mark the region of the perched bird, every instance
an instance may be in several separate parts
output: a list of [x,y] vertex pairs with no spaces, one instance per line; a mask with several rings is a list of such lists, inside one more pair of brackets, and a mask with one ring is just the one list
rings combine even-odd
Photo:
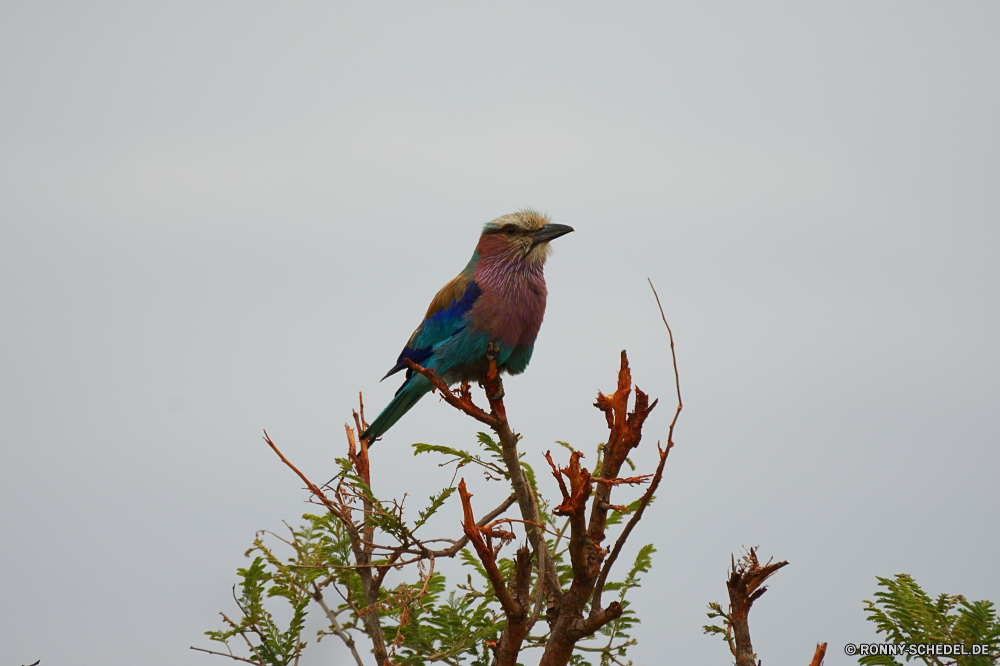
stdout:
[[472,258],[459,275],[445,285],[433,299],[422,321],[408,340],[397,361],[383,379],[405,369],[407,377],[394,398],[362,435],[371,442],[380,437],[433,387],[429,380],[407,368],[404,358],[434,370],[449,384],[480,379],[487,369],[486,353],[491,342],[500,347],[495,359],[498,371],[515,375],[523,372],[529,363],[545,310],[547,292],[543,274],[544,263],[550,252],[549,241],[573,231],[571,226],[550,223],[546,217],[534,211],[526,210],[501,217],[485,225]]

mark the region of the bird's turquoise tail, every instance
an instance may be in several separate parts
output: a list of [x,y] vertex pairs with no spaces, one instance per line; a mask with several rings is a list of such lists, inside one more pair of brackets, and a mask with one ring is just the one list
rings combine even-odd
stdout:
[[362,435],[362,437],[368,437],[370,447],[375,439],[380,437],[387,431],[428,392],[432,389],[432,384],[424,376],[414,373],[389,404],[383,410]]

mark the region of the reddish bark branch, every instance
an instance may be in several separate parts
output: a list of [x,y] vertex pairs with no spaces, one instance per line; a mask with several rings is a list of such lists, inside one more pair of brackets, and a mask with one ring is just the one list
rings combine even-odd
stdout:
[[478,527],[474,518],[471,503],[471,495],[467,490],[464,478],[459,483],[458,489],[464,513],[463,530],[476,551],[486,571],[497,598],[507,616],[518,615],[519,609],[510,595],[497,565],[494,551],[491,544],[487,544],[483,537],[484,528]]
[[810,666],[821,666],[823,662],[828,644],[826,642],[821,644],[817,644],[813,659],[810,664]]
[[[604,541],[611,492],[620,470],[631,450],[638,446],[642,436],[642,426],[658,401],[649,402],[648,396],[637,387],[633,410],[628,412],[628,400],[631,393],[631,375],[626,352],[622,350],[617,389],[611,396],[599,393],[594,405],[604,413],[610,430],[608,439],[603,451],[599,477],[607,481],[598,485],[594,494],[589,525],[589,536],[597,546]],[[599,606],[594,606],[591,615],[599,611]]]
[[514,534],[487,526],[479,527],[475,522],[471,505],[471,497],[463,478],[460,482],[458,488],[464,514],[463,529],[472,543],[487,574],[494,592],[503,609],[507,621],[503,632],[495,648],[497,666],[515,666],[523,641],[533,623],[528,613],[530,602],[530,585],[532,565],[531,551],[524,547],[518,550],[515,563],[515,570],[509,584],[505,582],[497,566],[496,557],[499,545],[496,550],[492,547],[491,538],[498,536],[504,542],[514,539]]
[[306,484],[312,494],[317,497],[328,510],[343,521],[345,518],[341,509],[332,503],[320,489],[316,486],[299,470],[286,458],[269,437],[265,429],[264,434],[264,439],[272,449],[287,466],[298,475],[301,480]]
[[618,538],[609,556],[605,562],[595,586],[593,598],[591,616],[600,608],[603,591],[607,578],[627,539],[638,522],[646,508],[651,501],[662,477],[664,466],[673,443],[668,441],[667,449],[663,449],[658,446],[660,460],[649,487],[642,497],[638,506]]
[[[516,500],[515,496],[511,494],[502,504],[492,511],[481,518],[477,525],[479,527],[484,527],[489,524],[514,504]],[[469,541],[469,537],[465,535],[452,546],[446,549],[429,551],[436,557],[452,557],[462,550]]]
[[472,402],[471,394],[467,383],[463,383],[457,391],[452,391],[444,380],[434,370],[422,367],[409,359],[402,359],[408,368],[422,375],[430,381],[439,394],[447,403],[495,430],[499,427],[499,417],[495,414],[488,414]]
[[642,425],[649,414],[658,402],[650,404],[647,395],[637,388],[633,411],[628,413],[628,400],[631,393],[631,376],[626,351],[621,353],[621,364],[619,372],[617,389],[613,395],[598,394],[595,406],[605,414],[610,432],[608,441],[604,449],[601,470],[601,476],[605,478],[615,478],[629,453],[640,442]]
[[[360,452],[356,451],[355,435],[352,431],[349,426],[345,424],[349,445],[348,457],[354,466],[358,474],[367,486],[371,487],[370,476],[370,470],[368,454],[369,443],[367,437],[361,438],[360,445]],[[360,412],[352,411],[358,434],[366,431],[368,427],[368,423],[364,420],[363,402],[359,391],[359,398]]]
[[[584,455],[578,451],[571,453],[569,465],[564,468],[557,467],[551,457],[551,452],[547,451],[544,455],[552,469],[552,473],[559,485],[563,498],[563,502],[552,510],[555,515],[575,516],[582,521],[585,513],[587,499],[589,498],[592,490],[591,476],[589,470],[580,467],[579,460]],[[562,478],[564,475],[570,482],[570,487],[568,491]]]
[[[539,528],[538,508],[521,468],[516,445],[518,437],[510,428],[504,411],[502,388],[496,370],[495,357],[488,356],[489,366],[482,382],[491,406],[490,415],[474,405],[465,383],[455,392],[433,371],[406,360],[407,366],[427,378],[447,403],[492,428],[499,437],[503,456],[529,537],[539,562],[544,562],[545,584],[551,633],[540,663],[546,666],[563,666],[568,662],[577,641],[621,616],[622,608],[617,601],[601,609],[599,593],[587,618],[583,613],[598,583],[602,590],[610,567],[601,568],[609,550],[602,547],[609,510],[619,508],[609,501],[612,489],[617,485],[650,482],[650,487],[616,545],[612,563],[649,502],[661,478],[667,453],[673,444],[670,437],[654,474],[620,478],[618,474],[630,451],[640,443],[643,423],[657,403],[637,388],[632,412],[627,409],[632,387],[627,355],[622,351],[617,390],[611,396],[599,394],[595,405],[605,413],[610,432],[603,452],[597,486],[589,471],[580,465],[581,452],[573,452],[566,468],[559,468],[547,453],[547,459],[560,486],[562,501],[552,512],[570,518],[569,553],[574,576],[568,591],[561,590],[551,556],[543,557],[544,531]],[[496,648],[498,662],[514,664],[517,652],[506,652],[501,660],[501,645],[520,647],[519,639],[512,643],[507,637],[518,637],[523,623],[519,593],[523,578],[518,572],[505,588],[495,561],[496,554],[489,541],[496,534],[476,528],[464,482],[459,486],[465,514],[464,525],[468,540],[472,541],[509,621]],[[592,495],[593,499],[588,526],[586,504]],[[530,566],[523,580],[525,586],[530,584]],[[680,409],[680,404],[671,426],[671,433]]]
[[[612,488],[623,483],[638,483],[651,475],[620,479],[618,474],[629,453],[641,440],[643,423],[657,403],[637,388],[633,409],[628,411],[628,402],[632,386],[627,354],[622,351],[617,389],[611,396],[599,393],[595,406],[604,411],[610,432],[602,453],[599,482],[595,490],[592,476],[579,466],[580,452],[573,452],[568,467],[560,469],[547,457],[560,486],[564,502],[552,512],[569,516],[570,536],[568,549],[574,576],[570,588],[565,595],[554,619],[552,631],[540,664],[544,666],[564,666],[571,656],[576,642],[621,616],[622,606],[615,601],[606,608],[601,608],[600,595],[610,566],[601,567],[609,552],[600,545],[604,541],[608,512],[615,507],[610,501]],[[661,462],[652,478],[651,489],[655,489],[662,475],[664,457],[661,451]],[[648,491],[639,511],[634,513],[629,525],[634,526],[652,495]],[[593,490],[589,527],[585,519],[585,503]],[[619,551],[631,529],[627,529],[617,545]],[[586,618],[583,613],[589,601],[591,609]],[[562,479],[563,475],[571,483],[568,490]]]
[[653,474],[646,474],[632,477],[616,478],[607,479],[598,477],[591,478],[593,482],[610,486],[626,484],[631,485],[640,485],[646,482],[653,477]]
[[651,501],[662,477],[664,466],[669,452],[674,445],[673,438],[674,429],[683,407],[676,356],[672,331],[666,319],[655,288],[650,279],[649,281],[663,321],[667,330],[670,346],[672,364],[675,377],[675,383],[677,399],[677,407],[668,429],[667,444],[666,450],[658,447],[660,458],[658,466],[650,486],[642,498],[636,511],[619,537],[610,555],[603,568],[595,590],[593,608],[599,608],[604,585],[611,568],[615,562],[626,540],[642,516],[645,509]]
[[753,651],[748,624],[748,614],[753,603],[768,590],[763,584],[771,576],[789,563],[785,561],[773,563],[769,560],[765,565],[761,566],[756,555],[756,548],[750,548],[747,554],[739,562],[733,561],[730,578],[727,583],[730,600],[730,611],[729,615],[732,625],[735,642],[735,650],[736,666],[756,666],[756,656]]

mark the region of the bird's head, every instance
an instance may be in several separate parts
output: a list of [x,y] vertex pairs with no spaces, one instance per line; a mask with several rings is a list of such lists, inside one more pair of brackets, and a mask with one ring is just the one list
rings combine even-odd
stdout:
[[533,264],[542,264],[550,252],[549,241],[575,230],[570,226],[551,223],[546,216],[531,210],[525,210],[500,217],[485,225],[478,246],[480,256],[486,258],[501,258]]

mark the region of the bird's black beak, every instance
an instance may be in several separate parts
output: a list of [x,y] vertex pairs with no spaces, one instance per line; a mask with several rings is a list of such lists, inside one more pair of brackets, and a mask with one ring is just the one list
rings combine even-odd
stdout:
[[533,239],[532,246],[549,241],[574,231],[571,226],[559,224],[550,224],[544,225],[541,229],[531,232],[530,235]]

